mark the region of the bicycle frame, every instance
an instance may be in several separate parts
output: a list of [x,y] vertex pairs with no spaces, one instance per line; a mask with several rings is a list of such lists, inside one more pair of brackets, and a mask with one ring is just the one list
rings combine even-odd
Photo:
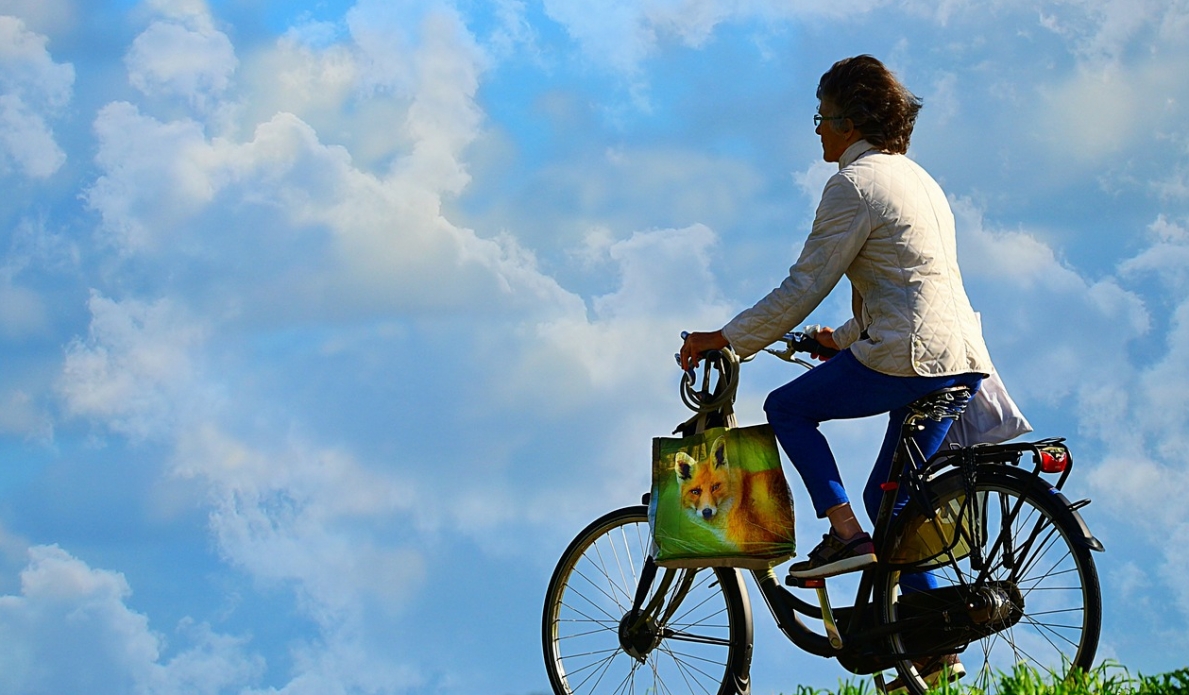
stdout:
[[[824,580],[808,583],[805,588],[817,588],[819,605],[814,605],[798,597],[781,585],[773,570],[751,570],[754,581],[779,628],[794,645],[807,652],[819,656],[839,659],[847,669],[857,673],[871,673],[891,665],[890,655],[872,647],[895,630],[868,618],[875,572],[874,568],[862,572],[853,605],[835,610],[830,604]],[[918,470],[924,468],[924,461],[911,436],[924,416],[914,414],[904,422],[900,443],[893,459],[889,480],[898,482],[884,486],[884,494],[875,525],[874,540],[880,553],[886,552],[890,542],[887,531],[891,523],[900,484],[907,482],[914,494],[921,494]],[[653,612],[661,609],[658,599],[673,579],[668,572],[649,606],[643,606],[656,575],[657,567],[650,556],[647,561],[636,594],[633,609],[639,620],[645,620]],[[801,620],[801,615],[825,622],[827,634],[816,633]],[[679,589],[665,609],[670,612],[685,596]],[[917,466],[907,466],[916,454]],[[960,386],[952,392],[970,393]]]
[[[891,648],[887,638],[903,629],[903,623],[885,624],[876,618],[873,591],[876,578],[887,567],[878,566],[862,571],[853,604],[838,608],[831,607],[824,580],[801,582],[801,588],[817,588],[818,605],[804,600],[783,586],[772,569],[751,571],[755,583],[778,627],[795,646],[808,653],[837,660],[848,670],[857,674],[875,673],[891,667],[906,655]],[[892,557],[895,541],[891,533],[895,517],[894,510],[902,488],[932,523],[936,523],[929,500],[934,493],[927,479],[947,468],[963,470],[963,487],[970,488],[975,467],[989,463],[999,464],[1022,480],[1037,477],[1040,471],[1040,449],[1060,448],[1061,440],[939,452],[926,461],[912,436],[924,418],[953,416],[960,411],[968,391],[959,387],[948,391],[953,393],[952,413],[913,413],[904,424],[874,527],[873,539],[880,557]],[[655,575],[656,566],[650,557],[635,598],[641,619],[662,607],[655,596],[648,609],[643,607]],[[1070,504],[1060,493],[1054,490],[1061,503],[1068,508],[1082,533],[1079,543],[1092,550],[1102,550],[1102,545],[1091,535],[1076,510],[1085,503]],[[1036,470],[1029,472],[1018,467],[1020,456],[1031,449],[1038,461]],[[816,631],[805,624],[802,617],[823,621],[826,635]],[[664,610],[670,614],[685,596],[679,588]],[[975,515],[973,496],[967,493],[962,513]],[[1071,457],[1057,484],[1058,489],[1068,476],[1072,463]],[[958,562],[951,547],[943,550],[950,562]],[[971,583],[977,587],[987,580],[985,571]],[[1018,552],[1026,553],[1029,541],[1024,541]],[[664,582],[672,582],[672,573],[665,573]],[[976,553],[979,543],[971,543],[972,552]],[[681,578],[688,586],[689,574]],[[1014,465],[1004,465],[1014,456]]]
[[[1092,535],[1076,511],[1088,501],[1071,504],[1058,491],[1070,473],[1072,459],[1060,440],[1044,440],[1037,443],[970,448],[938,452],[927,460],[913,437],[925,420],[957,419],[972,396],[971,388],[960,386],[938,391],[917,402],[902,428],[874,525],[872,537],[879,558],[893,558],[896,540],[892,535],[897,503],[915,501],[918,509],[941,535],[931,499],[930,479],[944,468],[955,467],[962,471],[963,505],[958,517],[977,525],[977,504],[972,493],[976,468],[987,463],[1014,463],[1002,468],[1018,471],[1018,478],[1038,478],[1042,468],[1042,450],[1061,450],[1061,468],[1044,472],[1062,472],[1053,492],[1068,509],[1081,533],[1078,543],[1091,550],[1102,551],[1102,545]],[[927,617],[902,617],[892,624],[876,618],[875,581],[890,569],[883,563],[862,571],[853,604],[835,609],[830,603],[824,579],[800,581],[797,586],[817,589],[817,606],[797,596],[783,586],[772,569],[751,571],[753,579],[778,627],[795,646],[814,655],[835,659],[855,674],[877,673],[916,655],[892,648],[890,637],[902,631],[905,621],[925,627]],[[678,429],[684,432],[715,417],[730,425],[734,392],[733,383],[710,390],[709,373],[711,362],[709,353],[701,392],[693,392],[694,378],[691,372],[683,384],[683,399],[698,414]],[[675,574],[667,571],[649,607],[643,607],[656,576],[656,564],[649,556],[632,608],[640,621],[654,617],[663,609],[670,615],[682,601],[694,571],[687,570],[667,607],[661,605]],[[820,352],[806,347],[806,339],[798,333],[786,337],[787,352],[769,351],[785,360],[813,366],[791,356],[797,351]],[[982,566],[981,544],[969,537],[971,532],[958,529],[952,537],[966,536],[972,568]],[[1017,467],[1023,452],[1032,449],[1037,468],[1029,474]],[[955,542],[941,550],[944,561],[956,565]],[[815,631],[803,622],[802,617],[822,620],[826,635]],[[969,585],[977,588],[989,580],[985,569]],[[969,633],[959,630],[954,644],[960,651]],[[726,379],[728,363],[720,360],[718,368]],[[1023,501],[1022,497],[1008,514],[1013,519]],[[892,569],[913,571],[911,565],[892,565]],[[1019,548],[1025,551],[1030,539]],[[998,545],[988,550],[995,554]]]

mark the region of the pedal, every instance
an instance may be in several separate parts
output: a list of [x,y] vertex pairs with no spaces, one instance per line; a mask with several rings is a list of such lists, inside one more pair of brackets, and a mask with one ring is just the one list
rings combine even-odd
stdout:
[[804,589],[815,589],[825,587],[825,578],[801,578],[790,576],[786,576],[786,585]]

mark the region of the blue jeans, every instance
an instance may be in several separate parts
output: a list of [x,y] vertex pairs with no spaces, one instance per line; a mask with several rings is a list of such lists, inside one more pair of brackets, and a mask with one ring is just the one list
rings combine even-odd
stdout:
[[[818,425],[829,420],[861,418],[889,412],[889,422],[881,448],[863,493],[864,506],[871,520],[877,516],[883,493],[879,485],[887,481],[894,453],[900,438],[902,425],[909,411],[907,405],[938,389],[962,385],[978,389],[983,376],[977,373],[932,377],[904,377],[882,374],[862,365],[849,350],[845,350],[771,393],[765,403],[765,411],[777,439],[805,482],[817,516],[823,518],[830,507],[849,502],[836,461]],[[937,422],[926,419],[922,430],[913,437],[926,457],[936,452],[951,424],[950,419]],[[905,504],[907,490],[902,492],[895,511]]]

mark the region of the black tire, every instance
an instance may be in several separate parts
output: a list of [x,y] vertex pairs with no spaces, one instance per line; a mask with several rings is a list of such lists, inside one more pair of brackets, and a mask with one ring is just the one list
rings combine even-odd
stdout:
[[[986,693],[995,692],[1001,674],[1010,673],[1017,664],[1025,664],[1043,674],[1065,675],[1073,668],[1088,670],[1093,666],[1101,625],[1101,598],[1097,572],[1080,524],[1062,495],[1042,480],[1013,470],[989,466],[978,469],[975,487],[976,504],[967,504],[960,471],[951,470],[931,481],[939,517],[951,523],[939,533],[939,527],[921,523],[922,516],[910,504],[894,523],[891,537],[899,540],[888,562],[918,562],[948,544],[937,539],[968,539],[951,550],[957,561],[944,553],[930,563],[939,588],[915,593],[900,583],[913,572],[907,567],[885,569],[876,576],[875,604],[885,624],[902,623],[902,629],[889,638],[893,652],[908,657],[898,662],[897,671],[908,692],[923,695],[929,686],[915,665],[933,655],[959,652],[966,674],[961,683]],[[971,547],[981,547],[985,566],[981,572],[973,567]],[[977,609],[963,610],[955,600],[980,602]],[[940,620],[942,608],[949,611],[949,618]]]
[[[646,506],[635,506],[614,511],[593,522],[571,542],[556,567],[546,593],[543,620],[543,644],[546,670],[556,695],[675,693],[734,695],[747,692],[752,636],[750,608],[740,572],[734,569],[658,570],[644,605],[649,605],[658,587],[667,587],[665,602],[646,627],[625,638],[640,658],[627,653],[620,633],[629,622],[627,618],[651,542]],[[683,578],[688,578],[684,598],[669,611],[666,607],[683,584]]]

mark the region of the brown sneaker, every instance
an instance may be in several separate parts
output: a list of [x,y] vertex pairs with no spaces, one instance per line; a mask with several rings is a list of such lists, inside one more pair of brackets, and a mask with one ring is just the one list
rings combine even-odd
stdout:
[[877,562],[873,542],[867,533],[861,532],[849,540],[841,540],[832,530],[823,536],[823,541],[808,554],[807,560],[791,565],[788,574],[790,579],[818,579],[863,569]]
[[[957,654],[947,654],[942,656],[927,658],[913,662],[918,674],[931,689],[943,680],[943,676],[947,682],[956,681],[965,675],[966,671]],[[886,686],[885,691],[886,695],[896,695],[907,692],[907,687],[902,678],[898,677]]]

